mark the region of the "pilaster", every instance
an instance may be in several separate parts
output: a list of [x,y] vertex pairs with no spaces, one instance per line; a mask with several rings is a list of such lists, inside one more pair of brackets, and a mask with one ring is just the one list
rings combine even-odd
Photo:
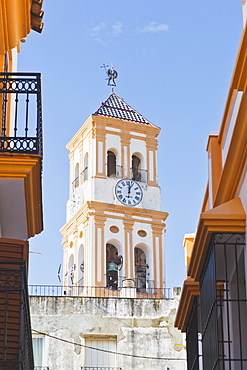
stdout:
[[122,164],[121,162],[123,174],[122,175],[123,178],[130,178],[130,135],[126,132],[122,132],[121,135],[121,156]]
[[130,216],[123,221],[124,227],[124,252],[125,258],[123,262],[125,267],[125,274],[126,278],[133,278],[135,277],[134,268],[134,258],[133,241],[133,237],[132,235],[134,222]]
[[153,250],[153,261],[154,281],[154,287],[157,288],[162,288],[163,278],[162,274],[163,270],[163,236],[164,224],[159,223],[161,224],[152,224]]
[[106,252],[105,244],[104,239],[104,229],[106,218],[103,214],[103,211],[102,214],[98,214],[94,216],[94,228],[95,250],[95,286],[99,286],[101,287],[105,285],[105,281],[104,276],[106,272],[105,270]]

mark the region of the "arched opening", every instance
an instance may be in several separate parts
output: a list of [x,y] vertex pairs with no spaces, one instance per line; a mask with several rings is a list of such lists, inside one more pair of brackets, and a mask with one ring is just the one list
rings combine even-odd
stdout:
[[74,284],[74,275],[75,267],[74,260],[74,256],[72,253],[69,258],[68,267],[67,275],[68,279],[67,279],[69,287],[70,286]]
[[82,180],[83,182],[87,180],[88,178],[88,153],[86,153],[84,157],[84,168],[82,172]]
[[74,180],[73,182],[74,188],[79,187],[79,163],[77,163],[75,167]]
[[135,247],[134,251],[135,265],[135,279],[137,291],[142,292],[146,292],[147,286],[147,270],[149,267],[146,260],[146,255],[144,251],[141,248]]
[[78,255],[78,285],[81,286],[85,284],[83,282],[84,278],[84,246],[81,244],[79,248]]
[[142,181],[141,174],[141,161],[140,157],[134,154],[132,156],[132,179],[136,181]]
[[110,177],[116,177],[116,155],[111,151],[107,151],[107,176]]
[[108,288],[116,290],[119,286],[118,281],[119,274],[118,270],[122,263],[122,257],[118,255],[118,250],[114,245],[110,244],[106,244],[106,273],[107,279],[106,284]]

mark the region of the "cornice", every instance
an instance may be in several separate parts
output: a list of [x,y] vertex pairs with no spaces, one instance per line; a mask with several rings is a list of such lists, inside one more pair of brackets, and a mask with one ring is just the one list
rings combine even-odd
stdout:
[[207,253],[209,245],[210,240],[212,233],[219,232],[233,232],[245,232],[246,222],[246,215],[240,198],[234,198],[234,199],[210,210],[205,212],[201,213],[196,234],[190,262],[188,269],[188,275],[192,277],[197,281],[199,281],[200,276]]
[[193,281],[195,280],[189,277],[184,282],[184,283],[178,307],[174,326],[181,330],[182,332],[186,332],[187,326],[194,300],[198,295],[199,297],[199,282]]

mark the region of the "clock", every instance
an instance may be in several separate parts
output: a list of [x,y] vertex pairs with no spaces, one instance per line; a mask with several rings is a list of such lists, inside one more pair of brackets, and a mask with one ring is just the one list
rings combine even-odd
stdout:
[[141,202],[143,195],[142,189],[141,188],[139,184],[135,181],[131,179],[120,179],[122,180],[118,181],[115,187],[115,194],[118,200],[124,205],[129,206],[133,206],[137,205]]
[[73,192],[71,198],[70,208],[71,210],[71,214],[74,214],[79,207],[80,203],[80,192],[78,187],[76,187]]

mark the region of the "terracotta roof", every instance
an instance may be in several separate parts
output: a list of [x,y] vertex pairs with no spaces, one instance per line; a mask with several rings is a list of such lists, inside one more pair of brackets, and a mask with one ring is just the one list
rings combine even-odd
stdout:
[[129,105],[121,98],[118,97],[115,93],[111,93],[110,95],[105,102],[101,103],[101,104],[100,108],[92,115],[98,115],[116,118],[144,124],[154,126],[154,125]]

